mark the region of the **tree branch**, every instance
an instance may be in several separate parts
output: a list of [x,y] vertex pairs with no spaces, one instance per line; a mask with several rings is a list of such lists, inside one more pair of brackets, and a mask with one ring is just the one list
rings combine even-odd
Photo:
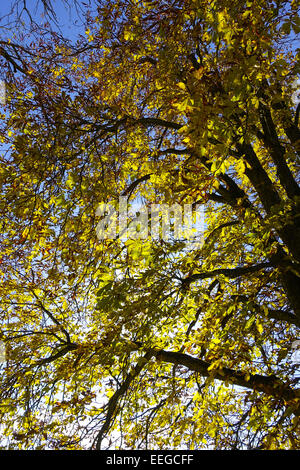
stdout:
[[257,192],[264,207],[267,213],[270,214],[272,207],[281,203],[281,199],[274,187],[272,182],[269,177],[267,173],[262,166],[251,144],[237,144],[237,149],[241,158],[245,158],[246,162],[251,166],[245,168],[245,173],[254,187]]
[[280,143],[274,123],[269,109],[260,102],[259,111],[260,119],[263,130],[262,139],[264,143],[269,150],[273,161],[277,169],[277,173],[280,183],[287,193],[288,197],[293,198],[300,195],[300,189],[289,168],[284,157],[285,149]]
[[71,345],[71,341],[69,333],[67,331],[55,317],[43,304],[33,290],[32,292],[38,303],[37,306],[41,308],[46,315],[58,326],[60,330],[66,337],[66,342]]
[[156,126],[158,126],[170,129],[179,130],[183,125],[171,121],[163,120],[164,119],[149,117],[147,118],[143,117],[145,118],[141,118],[134,120],[135,122],[147,127]]
[[59,358],[65,356],[68,352],[78,349],[78,345],[74,343],[68,343],[65,347],[58,351],[57,353],[50,356],[46,358],[42,359],[37,362],[37,365],[42,365],[47,364],[53,362]]
[[[279,309],[274,309],[267,307],[268,311],[268,317],[273,319],[277,321],[284,321],[290,324],[294,324],[296,326],[300,327],[300,319],[295,315],[291,312],[285,310]],[[251,307],[249,304],[249,311],[253,310],[254,309],[259,312],[263,311],[263,308],[258,304],[254,302],[252,302],[250,298],[244,295],[233,295],[232,297],[233,299],[243,303],[250,302],[251,302]]]
[[140,360],[136,366],[130,371],[122,385],[116,391],[109,400],[108,405],[108,409],[105,421],[97,435],[97,436],[94,442],[93,447],[95,446],[96,450],[100,450],[102,441],[107,433],[116,414],[119,400],[126,393],[134,379],[138,376],[147,363],[151,358],[153,354],[149,350]]
[[128,188],[125,189],[122,194],[123,196],[127,196],[130,197],[135,188],[142,182],[149,180],[151,176],[151,174],[147,174],[139,178],[131,183]]
[[210,376],[218,380],[232,383],[232,384],[250,389],[270,395],[278,398],[282,398],[287,401],[300,397],[300,390],[296,390],[283,383],[275,376],[266,376],[258,374],[250,374],[225,367],[213,371],[210,369],[211,363],[202,360],[183,353],[161,350],[154,350],[153,348],[152,353],[156,358],[165,362],[186,367],[190,370],[200,373],[201,376],[208,377]]
[[265,262],[263,263],[259,263],[255,265],[246,266],[233,268],[221,268],[206,272],[198,273],[192,275],[182,280],[182,284],[185,289],[193,282],[200,280],[214,277],[219,275],[223,275],[229,278],[229,279],[233,279],[242,276],[246,274],[250,274],[261,270],[267,268],[273,267],[273,264],[269,262]]

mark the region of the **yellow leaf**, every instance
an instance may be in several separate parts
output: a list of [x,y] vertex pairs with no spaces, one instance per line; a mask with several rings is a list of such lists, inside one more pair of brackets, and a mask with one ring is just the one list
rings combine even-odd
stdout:
[[183,90],[186,90],[186,85],[182,82],[180,82],[176,85]]

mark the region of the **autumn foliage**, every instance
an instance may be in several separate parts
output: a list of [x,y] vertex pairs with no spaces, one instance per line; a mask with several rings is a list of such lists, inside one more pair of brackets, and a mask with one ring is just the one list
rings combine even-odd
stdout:
[[[299,449],[300,397],[297,354],[300,320],[300,198],[299,175],[300,139],[297,79],[300,64],[296,38],[300,31],[297,1],[179,0],[170,1],[100,0],[85,11],[85,32],[73,40],[55,32],[51,25],[24,24],[3,33],[0,43],[0,68],[6,84],[6,103],[1,106],[0,136],[2,142],[0,176],[1,191],[0,332],[6,352],[0,373],[1,447],[7,449]],[[200,204],[205,209],[205,226],[202,245],[186,243],[185,239],[99,239],[96,233],[99,203],[108,203],[117,209],[120,195],[126,196],[129,205],[138,200],[147,208],[152,204]]]

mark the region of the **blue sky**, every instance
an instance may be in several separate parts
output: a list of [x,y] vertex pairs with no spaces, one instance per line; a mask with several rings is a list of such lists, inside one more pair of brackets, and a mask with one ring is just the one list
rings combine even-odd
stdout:
[[[51,21],[52,28],[72,40],[76,40],[78,34],[85,32],[83,26],[84,13],[87,9],[87,4],[89,3],[95,6],[94,0],[86,0],[86,2],[79,0],[77,8],[74,1],[69,0],[70,6],[68,6],[64,0],[52,0],[51,3],[57,17],[57,24]],[[0,27],[6,27],[6,32],[14,33],[13,21],[17,13],[22,13],[22,19],[27,26],[30,20],[28,13],[22,9],[23,4],[23,0],[8,0],[0,3]],[[26,4],[28,11],[37,24],[45,22],[45,18],[43,12],[42,0],[26,0]]]

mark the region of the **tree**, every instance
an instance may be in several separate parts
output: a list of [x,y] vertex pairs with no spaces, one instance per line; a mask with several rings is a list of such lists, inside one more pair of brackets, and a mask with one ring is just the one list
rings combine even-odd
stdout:
[[[15,56],[2,54],[2,71],[6,74],[7,102],[2,118],[1,133],[4,148],[1,158],[1,338],[6,347],[6,360],[2,365],[0,390],[4,448],[19,449],[65,448],[196,449],[299,449],[299,396],[297,364],[293,359],[300,321],[300,274],[299,104],[293,99],[299,66],[299,51],[293,41],[300,28],[296,2],[283,1],[191,0],[174,1],[102,0],[86,16],[86,32],[74,43],[50,31],[29,47],[30,31],[5,43]],[[98,239],[99,203],[108,203],[117,209],[120,195],[133,203],[138,196],[146,208],[153,204],[199,204],[206,208],[203,244],[194,247],[183,238],[157,239]]]

